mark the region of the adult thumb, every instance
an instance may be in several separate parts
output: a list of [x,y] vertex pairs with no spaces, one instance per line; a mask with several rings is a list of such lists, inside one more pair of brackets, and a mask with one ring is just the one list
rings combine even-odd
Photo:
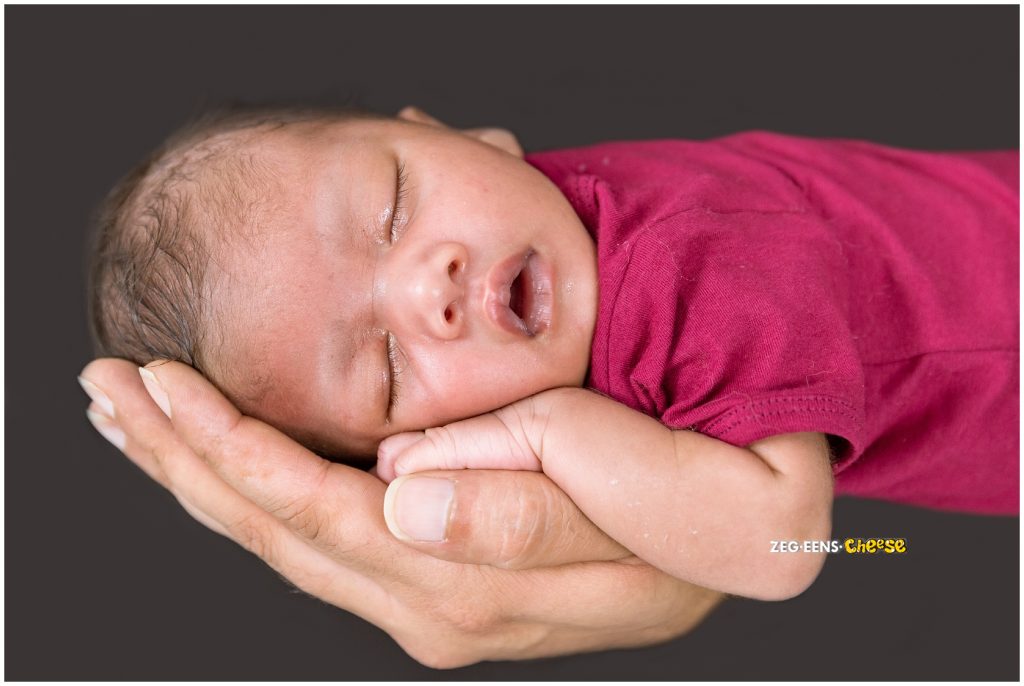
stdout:
[[552,566],[576,562],[617,560],[631,557],[631,553],[594,525],[562,490],[545,475],[538,472],[491,470],[459,470],[418,472],[397,478],[389,484],[384,503],[385,520],[392,534],[412,547],[440,559],[471,564],[484,564],[505,569],[523,569]]

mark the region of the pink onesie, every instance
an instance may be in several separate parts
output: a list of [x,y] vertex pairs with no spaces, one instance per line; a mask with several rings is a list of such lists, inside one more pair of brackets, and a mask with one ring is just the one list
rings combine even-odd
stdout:
[[526,159],[559,185],[597,242],[600,287],[599,308],[587,386],[677,428],[689,428],[739,446],[779,433],[810,431],[828,433],[836,453],[836,492],[944,509],[999,514],[1019,512],[1019,151],[960,153],[919,152],[852,140],[814,140],[755,131],[698,143],[678,140],[615,143],[533,154]]

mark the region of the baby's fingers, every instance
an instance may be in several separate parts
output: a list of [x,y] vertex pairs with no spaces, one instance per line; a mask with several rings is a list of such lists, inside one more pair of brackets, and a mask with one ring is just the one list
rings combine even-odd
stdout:
[[378,460],[373,470],[374,474],[386,483],[390,483],[400,475],[396,471],[396,458],[404,452],[407,448],[420,441],[424,436],[424,432],[420,431],[397,433],[383,440],[378,448]]
[[512,421],[512,414],[487,413],[483,415],[421,432],[396,434],[382,442],[378,450],[378,473],[385,482],[406,474],[428,470],[490,469],[541,471],[541,465],[520,422]]

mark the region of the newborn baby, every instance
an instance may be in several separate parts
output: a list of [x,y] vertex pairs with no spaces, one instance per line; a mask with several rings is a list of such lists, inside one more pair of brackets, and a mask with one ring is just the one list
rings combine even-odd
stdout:
[[[853,142],[825,142],[754,133],[707,142],[621,143],[524,157],[515,137],[501,129],[451,130],[418,110],[406,109],[395,119],[353,112],[274,110],[207,119],[176,136],[113,191],[102,213],[91,287],[94,330],[102,353],[136,360],[181,359],[205,373],[244,413],[260,418],[325,456],[374,459],[381,479],[432,468],[543,469],[601,529],[644,560],[682,579],[725,592],[767,599],[791,598],[812,583],[824,560],[822,551],[774,554],[772,541],[828,539],[835,471],[838,491],[938,507],[1001,513],[1016,509],[1017,354],[1015,153],[929,155]],[[411,522],[388,522],[395,532],[427,541],[444,538]]]

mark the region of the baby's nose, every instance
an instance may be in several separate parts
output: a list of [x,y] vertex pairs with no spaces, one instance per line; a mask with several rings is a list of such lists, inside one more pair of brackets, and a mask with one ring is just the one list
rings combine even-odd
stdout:
[[[464,246],[459,243],[450,242],[438,245],[426,256],[424,262],[414,268],[404,289],[408,303],[413,306],[406,310],[411,319],[418,321],[427,334],[445,340],[457,338],[463,330],[466,309],[464,279],[468,255]],[[397,278],[402,279],[404,275],[398,274]]]

